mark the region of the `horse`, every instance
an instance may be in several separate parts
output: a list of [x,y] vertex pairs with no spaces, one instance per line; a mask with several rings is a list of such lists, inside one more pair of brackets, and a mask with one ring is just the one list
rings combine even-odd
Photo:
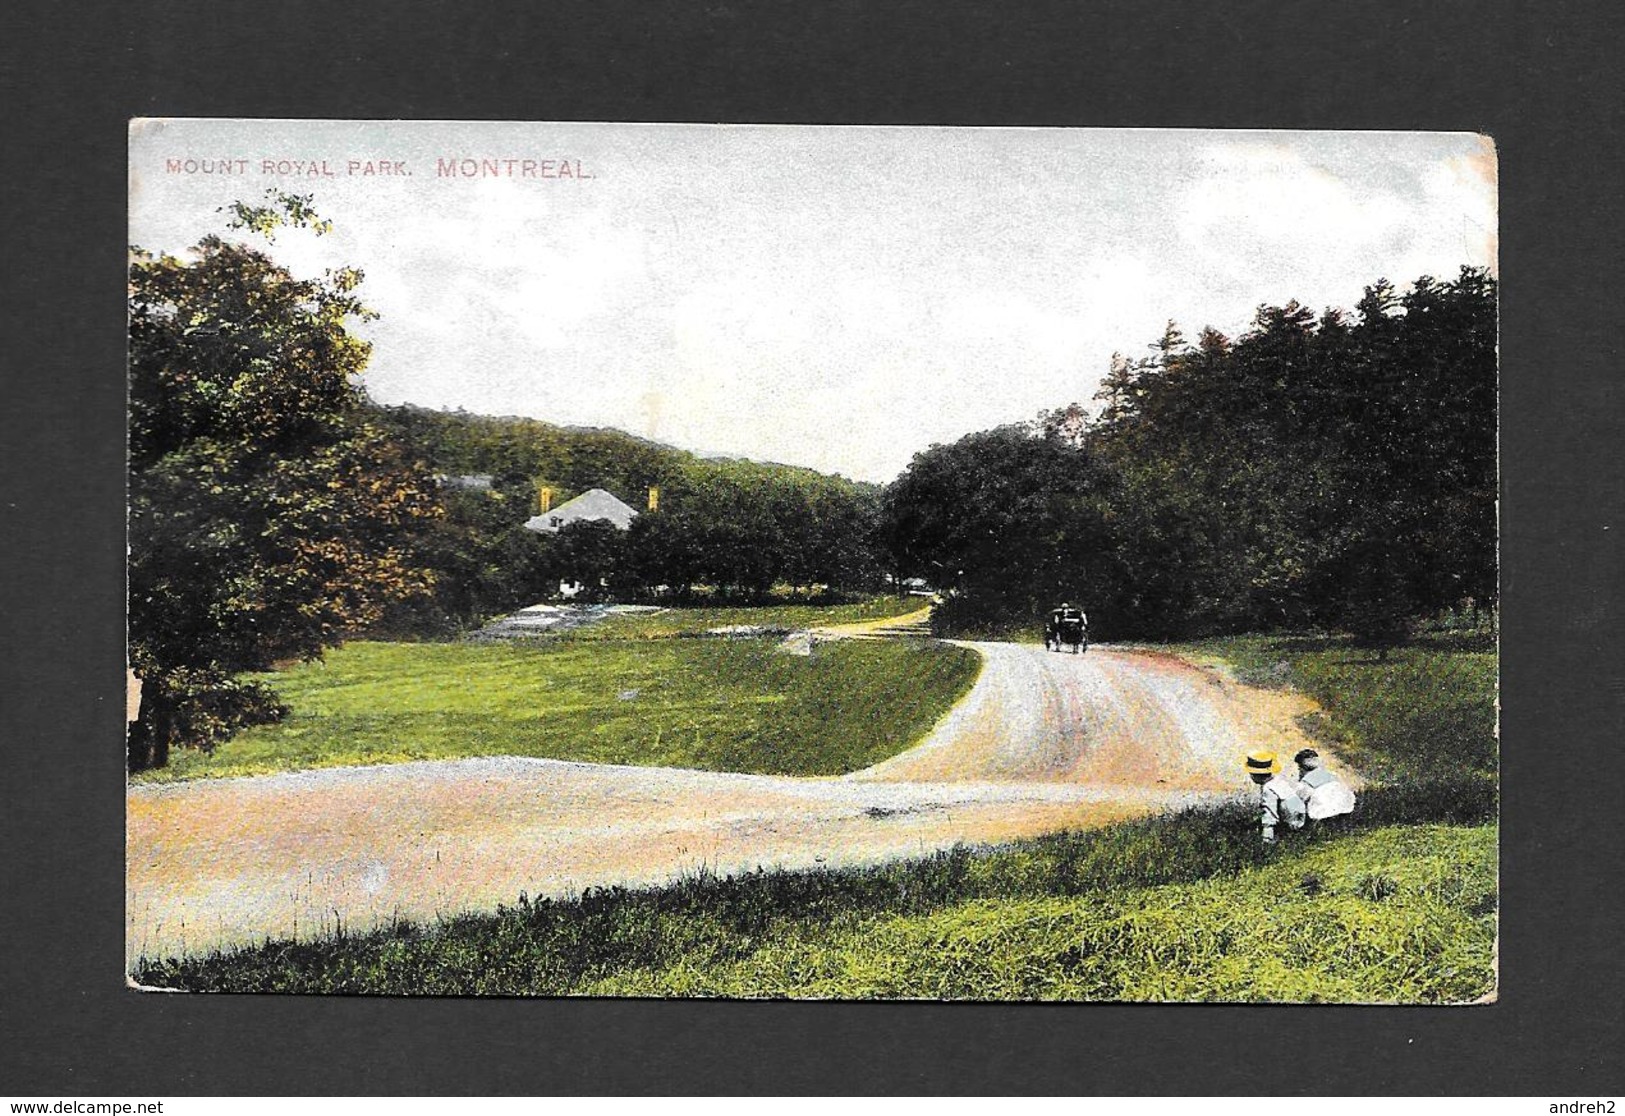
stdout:
[[1052,611],[1045,626],[1044,639],[1046,649],[1058,652],[1064,647],[1069,648],[1075,655],[1087,651],[1087,618],[1081,610],[1067,606],[1063,606]]

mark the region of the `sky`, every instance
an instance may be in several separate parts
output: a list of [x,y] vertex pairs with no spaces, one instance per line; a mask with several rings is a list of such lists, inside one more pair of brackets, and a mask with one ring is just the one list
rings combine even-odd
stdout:
[[360,293],[379,318],[357,329],[374,344],[364,386],[376,400],[622,430],[696,452],[790,463],[878,483],[892,480],[921,449],[1075,401],[1090,404],[1114,352],[1141,356],[1172,318],[1191,339],[1206,325],[1236,337],[1265,303],[1350,308],[1379,277],[1404,288],[1421,275],[1452,279],[1462,265],[1496,268],[1496,158],[1489,139],[1468,133],[933,128],[543,123],[140,120],[130,130],[130,244],[181,255],[207,233],[228,234],[221,208],[275,189],[310,196],[333,233],[282,230],[265,250],[300,277],[347,265],[366,273]]

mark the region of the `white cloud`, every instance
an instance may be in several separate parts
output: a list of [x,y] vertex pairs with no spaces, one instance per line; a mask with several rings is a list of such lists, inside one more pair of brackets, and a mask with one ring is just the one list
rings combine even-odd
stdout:
[[1406,207],[1394,194],[1384,191],[1360,191],[1321,168],[1310,164],[1301,153],[1282,146],[1247,145],[1232,147],[1210,147],[1205,154],[1204,173],[1180,191],[1177,216],[1179,230],[1187,241],[1201,248],[1215,242],[1227,245],[1240,241],[1286,246],[1302,252],[1315,247],[1368,243],[1385,237],[1406,220]]
[[[1394,264],[1392,246],[1406,242],[1414,209],[1392,190],[1360,188],[1309,162],[1301,152],[1280,145],[1248,145],[1207,149],[1200,174],[1177,192],[1173,216],[1184,251],[1193,253],[1197,266],[1235,286],[1260,290],[1272,278],[1267,296],[1256,301],[1284,301],[1290,297],[1318,306],[1347,303],[1358,296],[1360,286],[1379,277]],[[1224,321],[1233,330],[1249,317],[1253,306],[1236,306]]]

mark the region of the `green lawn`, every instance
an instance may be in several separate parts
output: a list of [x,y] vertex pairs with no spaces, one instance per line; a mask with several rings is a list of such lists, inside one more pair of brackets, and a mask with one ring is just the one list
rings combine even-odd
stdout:
[[1173,645],[1165,649],[1197,661],[1223,661],[1233,666],[1240,680],[1264,686],[1291,685],[1315,699],[1325,712],[1304,726],[1367,777],[1385,781],[1429,780],[1462,776],[1495,777],[1498,771],[1496,708],[1498,654],[1490,637],[1424,636],[1381,657],[1342,639],[1251,635]]
[[811,658],[783,653],[775,639],[571,639],[488,643],[354,643],[329,653],[324,660],[266,676],[293,711],[284,723],[248,729],[208,754],[190,750],[177,753],[168,767],[137,777],[139,781],[168,781],[320,767],[501,754],[601,762],[804,775],[833,775],[855,770],[898,752],[920,738],[972,684],[981,664],[974,652],[926,641],[820,643]]
[[1496,897],[1496,837],[1494,827],[1381,829],[1347,841],[1303,847],[1270,864],[1189,884],[1110,889],[1081,896],[976,899],[926,913],[862,919],[833,931],[810,920],[791,924],[734,958],[714,942],[697,943],[652,967],[631,969],[580,984],[583,995],[1052,1000],[1209,1001],[1467,1002],[1492,990]]

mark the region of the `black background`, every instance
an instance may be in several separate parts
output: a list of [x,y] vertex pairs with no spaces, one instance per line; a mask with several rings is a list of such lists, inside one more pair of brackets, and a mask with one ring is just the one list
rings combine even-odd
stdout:
[[[1601,3],[987,3],[299,3],[13,3],[0,12],[3,374],[3,690],[0,1090],[18,1095],[85,1095],[785,1092],[1275,1093],[1312,1074],[1319,1093],[1618,1094],[1622,1088],[1621,892],[1625,655],[1616,631],[1624,586],[1619,186],[1623,7]],[[362,999],[138,994],[122,985],[123,297],[126,123],[134,115],[1484,130],[1499,143],[1502,197],[1504,882],[1499,1003],[1460,1008],[861,1004]]]

